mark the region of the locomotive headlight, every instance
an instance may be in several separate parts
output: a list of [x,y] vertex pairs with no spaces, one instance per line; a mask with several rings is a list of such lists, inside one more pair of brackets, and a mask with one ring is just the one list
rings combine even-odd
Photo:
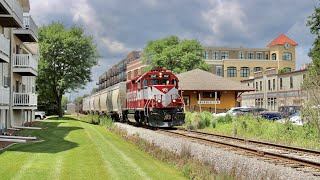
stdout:
[[162,100],[158,99],[158,103],[161,103],[161,101]]
[[173,99],[174,104],[176,101],[176,99]]

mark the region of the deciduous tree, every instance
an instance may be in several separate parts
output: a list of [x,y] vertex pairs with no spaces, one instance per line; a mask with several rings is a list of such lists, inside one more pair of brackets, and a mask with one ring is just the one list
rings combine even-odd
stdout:
[[96,47],[92,38],[85,35],[83,29],[75,26],[69,29],[65,28],[63,24],[56,22],[54,22],[49,25],[41,27],[39,31],[39,43],[41,54],[39,65],[37,84],[40,99],[53,99],[57,104],[59,117],[62,117],[62,97],[66,92],[85,87],[86,83],[90,81],[91,69],[96,64],[99,57]]
[[179,73],[191,70],[198,68],[205,70],[209,70],[208,66],[204,60],[203,55],[203,48],[198,41],[194,40],[179,40],[179,38],[175,36],[170,37],[161,39],[149,41],[144,49],[144,53],[143,55],[145,63],[152,67],[156,67],[161,66],[175,73]]
[[310,49],[309,54],[312,60],[311,64],[309,66],[308,70],[308,74],[303,83],[303,89],[307,95],[308,99],[303,109],[303,116],[307,121],[309,126],[310,125],[317,128],[319,139],[320,142],[320,7],[315,7],[315,11],[312,15],[308,17],[307,26],[311,27],[310,28],[310,32],[315,36],[315,38],[312,49]]

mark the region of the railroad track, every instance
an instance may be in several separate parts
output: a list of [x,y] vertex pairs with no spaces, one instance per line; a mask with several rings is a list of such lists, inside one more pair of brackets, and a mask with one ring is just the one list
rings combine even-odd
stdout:
[[208,145],[212,145],[224,148],[235,153],[243,155],[257,158],[261,160],[275,164],[289,167],[294,168],[299,171],[309,172],[316,176],[320,176],[320,151],[289,146],[282,145],[266,142],[234,137],[222,135],[208,133],[196,131],[184,130],[186,129],[169,130],[159,129],[160,132],[177,136],[185,138],[190,139],[199,143],[203,143]]

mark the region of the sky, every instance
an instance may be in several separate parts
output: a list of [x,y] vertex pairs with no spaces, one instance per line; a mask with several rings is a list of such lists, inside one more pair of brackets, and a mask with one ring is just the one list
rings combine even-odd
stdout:
[[284,34],[299,44],[296,49],[296,64],[298,69],[304,64],[311,61],[307,54],[311,47],[314,40],[314,37],[306,26],[307,19],[313,12],[315,7],[320,5],[318,0],[207,0],[30,0],[31,8],[30,12],[38,26],[46,25],[54,21],[58,21],[63,23],[69,27],[73,25],[82,26],[85,30],[86,35],[92,36],[102,57],[99,61],[98,65],[92,69],[92,82],[88,83],[85,89],[70,95],[75,96],[90,93],[100,75],[116,63],[126,57],[129,52],[133,50],[142,50],[148,41],[175,35],[182,39],[197,39],[203,46],[264,48],[279,35]]

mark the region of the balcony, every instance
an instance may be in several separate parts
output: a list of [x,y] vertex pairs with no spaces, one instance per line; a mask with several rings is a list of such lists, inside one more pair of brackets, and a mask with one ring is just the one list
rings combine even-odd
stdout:
[[35,23],[31,16],[29,15],[24,14],[23,17],[23,27],[18,29],[14,29],[13,32],[22,42],[37,42],[38,40],[38,27]]
[[9,88],[6,88],[0,87],[0,106],[3,105],[9,105]]
[[38,64],[37,60],[31,55],[29,54],[14,54],[13,65],[13,72],[21,75],[22,76],[37,76]]
[[3,62],[9,63],[10,46],[10,41],[2,34],[0,34],[0,63]]
[[19,28],[21,28],[23,25],[23,10],[19,0],[0,0],[0,25],[4,27]]
[[24,107],[33,107],[37,106],[37,95],[34,93],[18,93],[14,92],[13,95],[13,106],[19,107],[23,106]]

